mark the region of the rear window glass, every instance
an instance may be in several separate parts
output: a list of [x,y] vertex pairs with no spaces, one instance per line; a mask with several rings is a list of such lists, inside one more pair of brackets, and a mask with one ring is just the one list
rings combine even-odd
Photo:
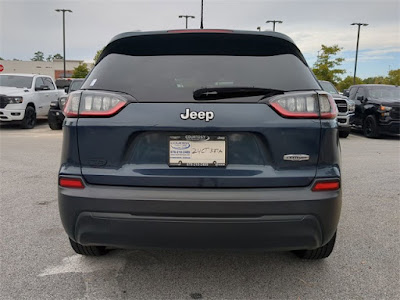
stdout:
[[391,86],[380,86],[376,87],[368,87],[368,90],[370,97],[377,99],[383,100],[400,99],[400,89],[399,87]]
[[83,80],[76,80],[72,82],[69,89],[70,92],[75,91],[80,89],[83,83]]
[[320,81],[320,83],[324,91],[325,91],[332,94],[338,94],[338,92],[335,87],[334,87],[332,83],[328,82]]
[[[139,101],[152,102],[180,102],[193,101],[193,91],[204,87],[252,87],[276,89],[287,91],[321,89],[298,49],[292,44],[286,40],[268,37],[250,36],[231,34],[208,37],[204,34],[197,38],[188,34],[186,42],[193,42],[188,44],[183,43],[186,35],[163,35],[152,39],[140,37],[119,40],[107,46],[103,52],[102,58],[90,74],[82,88],[87,89],[97,89],[126,92],[134,97]],[[144,43],[136,43],[139,39]],[[209,43],[205,45],[200,42]]]
[[126,92],[140,101],[161,102],[193,100],[193,91],[205,87],[254,87],[278,89],[287,91],[296,90],[320,89],[308,68],[295,56],[287,54],[268,57],[224,56],[131,56],[112,54],[106,57],[97,65],[88,78],[83,88],[108,90]]
[[7,87],[26,88],[31,88],[32,84],[33,77],[22,76],[14,75],[0,75],[0,86]]

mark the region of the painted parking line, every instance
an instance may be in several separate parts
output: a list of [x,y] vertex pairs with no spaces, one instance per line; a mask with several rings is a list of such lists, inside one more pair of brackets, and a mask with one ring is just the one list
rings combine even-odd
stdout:
[[[124,271],[127,261],[126,256],[128,255],[128,251],[116,252],[113,254],[101,257],[87,257],[77,254],[63,259],[59,265],[49,267],[44,270],[38,275],[39,277],[52,276],[68,273],[77,273],[81,275],[85,285],[85,292],[82,299],[122,299],[123,293],[119,287],[117,277]],[[107,280],[103,280],[102,276],[97,276],[100,273],[106,276]]]
[[123,255],[119,254],[113,255],[109,255],[101,257],[87,257],[77,254],[63,259],[60,265],[49,267],[47,268],[38,275],[39,277],[62,274],[67,273],[89,273],[101,270],[116,271],[114,272],[118,273],[123,270],[126,264],[126,259]]

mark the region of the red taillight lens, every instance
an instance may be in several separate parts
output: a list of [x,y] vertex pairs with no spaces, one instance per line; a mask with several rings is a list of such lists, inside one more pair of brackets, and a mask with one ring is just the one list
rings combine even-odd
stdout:
[[326,93],[304,92],[300,92],[296,93],[286,93],[286,94],[277,96],[271,99],[269,103],[281,116],[288,118],[335,118],[337,114],[336,104],[331,96]]
[[318,118],[319,116],[318,101],[317,94],[301,93],[299,94],[290,94],[279,96],[270,101],[270,105],[281,115],[285,117],[292,118]]
[[126,105],[127,101],[120,96],[115,94],[110,93],[98,92],[83,92],[81,99],[82,103],[81,103],[79,111],[79,116],[109,116],[113,115],[119,111],[123,107]]
[[332,181],[326,181],[318,182],[313,186],[312,191],[322,191],[337,190],[340,188],[340,184],[339,180],[336,180]]
[[59,185],[62,187],[69,188],[73,188],[82,189],[85,187],[81,179],[79,178],[66,178],[61,177],[60,179],[59,177]]
[[108,117],[113,115],[120,111],[127,103],[128,101],[121,95],[113,93],[98,91],[83,91],[85,92],[71,93],[66,106],[64,112],[67,117]]

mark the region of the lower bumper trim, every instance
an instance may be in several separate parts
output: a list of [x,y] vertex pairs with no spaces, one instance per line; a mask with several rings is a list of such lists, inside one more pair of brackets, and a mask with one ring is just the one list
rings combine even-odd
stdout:
[[97,245],[121,248],[178,248],[205,249],[209,248],[283,250],[308,249],[316,248],[322,245],[322,237],[321,224],[314,215],[268,215],[253,217],[182,217],[146,216],[118,213],[82,212],[77,219],[75,229],[76,242],[85,245]]
[[0,121],[4,121],[8,122],[13,121],[19,121],[23,120],[25,112],[25,110],[14,110],[2,109],[0,110],[1,114]]
[[381,123],[379,124],[380,130],[381,132],[386,133],[386,132],[389,133],[400,134],[400,121],[393,121],[389,123]]

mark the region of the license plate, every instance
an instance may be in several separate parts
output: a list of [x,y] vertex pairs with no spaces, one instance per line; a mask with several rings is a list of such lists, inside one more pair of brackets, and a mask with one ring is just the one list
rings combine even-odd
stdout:
[[226,166],[226,136],[192,135],[185,135],[183,136],[170,136],[169,143],[169,166],[195,167],[222,167]]

